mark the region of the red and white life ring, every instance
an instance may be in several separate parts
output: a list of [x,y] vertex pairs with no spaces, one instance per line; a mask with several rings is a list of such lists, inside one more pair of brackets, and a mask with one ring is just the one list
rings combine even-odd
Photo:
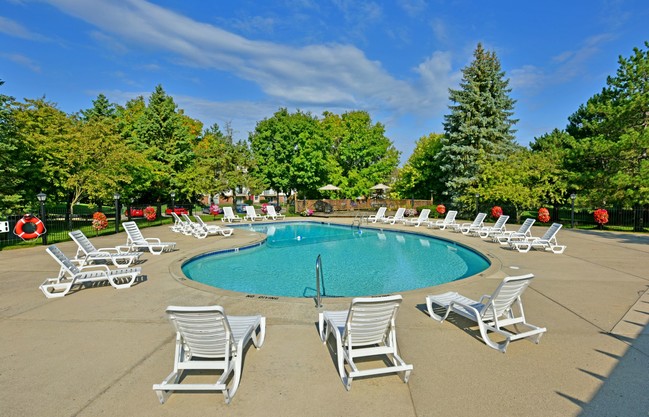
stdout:
[[[46,231],[44,223],[36,217],[29,214],[27,214],[17,222],[14,229],[14,234],[23,239],[24,240],[28,240],[37,238],[41,236]],[[34,232],[28,233],[23,230],[24,226],[28,223],[35,224],[35,228]]]

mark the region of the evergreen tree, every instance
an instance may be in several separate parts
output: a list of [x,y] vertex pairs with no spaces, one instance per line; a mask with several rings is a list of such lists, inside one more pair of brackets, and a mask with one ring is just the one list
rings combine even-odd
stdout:
[[103,94],[99,94],[96,99],[92,101],[93,107],[89,109],[85,110],[81,110],[81,117],[84,121],[88,121],[95,118],[114,118],[117,113],[115,104],[109,102],[108,98]]
[[474,53],[474,61],[462,70],[463,77],[458,90],[449,89],[449,98],[452,103],[449,107],[451,113],[445,116],[444,127],[445,135],[442,141],[442,147],[437,156],[442,173],[442,179],[446,188],[446,193],[455,203],[475,201],[467,193],[468,188],[477,182],[481,165],[502,159],[515,148],[513,126],[518,120],[512,119],[515,100],[509,97],[511,90],[508,86],[509,80],[504,78],[505,74],[495,53],[484,50],[479,43]]

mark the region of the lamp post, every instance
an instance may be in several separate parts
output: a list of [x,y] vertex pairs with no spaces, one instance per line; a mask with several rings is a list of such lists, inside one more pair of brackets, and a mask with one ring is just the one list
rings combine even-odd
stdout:
[[575,192],[570,195],[571,203],[571,227],[573,230],[575,226],[574,223],[574,208],[576,196]]
[[[39,215],[41,220],[45,226],[46,226],[46,215],[45,208],[46,194],[41,191],[41,192],[37,194],[37,198],[40,203],[40,211]],[[41,236],[42,236],[42,243],[43,245],[47,245],[47,229],[45,227],[44,232]]]
[[479,202],[480,194],[478,193],[475,194],[476,202],[476,216],[478,215],[479,211]]
[[120,206],[119,204],[121,195],[118,193],[114,193],[115,213],[115,233],[119,233],[119,223],[121,216],[120,210]]
[[174,191],[173,190],[170,194],[172,203],[172,211],[175,211],[175,197],[176,195]]

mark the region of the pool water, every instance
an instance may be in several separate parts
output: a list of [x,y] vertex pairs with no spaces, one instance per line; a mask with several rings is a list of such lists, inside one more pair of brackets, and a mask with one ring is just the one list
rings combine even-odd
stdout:
[[315,265],[317,257],[321,254],[324,296],[335,297],[345,297],[377,295],[433,286],[475,275],[489,267],[489,261],[480,254],[453,242],[417,234],[310,222],[279,222],[240,226],[268,235],[266,243],[249,249],[201,255],[186,262],[182,267],[183,273],[190,279],[219,288],[252,294],[292,297],[314,297],[316,293]]

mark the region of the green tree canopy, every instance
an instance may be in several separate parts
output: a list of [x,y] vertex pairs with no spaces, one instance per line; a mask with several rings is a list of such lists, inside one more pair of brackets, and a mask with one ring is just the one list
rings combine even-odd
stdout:
[[440,180],[442,173],[439,165],[439,161],[435,157],[440,151],[442,146],[441,141],[443,135],[439,134],[431,134],[422,137],[416,142],[416,146],[412,154],[402,169],[399,170],[399,178],[395,185],[394,190],[400,198],[409,198],[426,199],[431,198],[431,195],[441,203],[441,194],[444,189],[444,185]]

